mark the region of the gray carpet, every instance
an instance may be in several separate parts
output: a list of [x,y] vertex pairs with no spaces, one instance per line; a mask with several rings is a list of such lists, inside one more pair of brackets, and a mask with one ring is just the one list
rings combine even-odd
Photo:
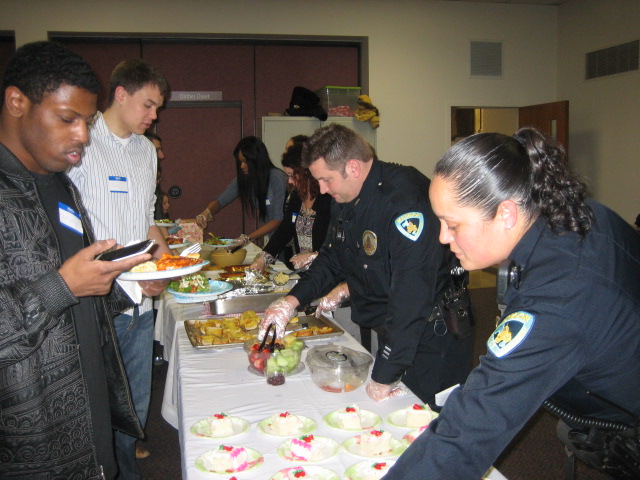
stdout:
[[[542,409],[532,419],[497,460],[494,465],[510,480],[564,480],[564,449],[555,436],[555,427],[557,419]],[[180,452],[178,434],[162,417],[160,413],[166,373],[166,365],[154,367],[154,377],[150,412],[146,430],[148,440],[143,444],[151,451],[151,456],[139,461],[144,480],[181,479]],[[498,312],[495,299],[495,288],[479,288],[471,290],[477,322],[475,335],[474,354],[477,364],[479,356],[486,353],[485,341],[494,329],[496,316]],[[606,480],[606,476],[582,464],[577,462],[575,480]]]

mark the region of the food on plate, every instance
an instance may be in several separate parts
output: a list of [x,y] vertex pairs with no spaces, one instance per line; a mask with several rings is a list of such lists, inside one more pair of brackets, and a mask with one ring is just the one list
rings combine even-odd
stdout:
[[403,439],[407,441],[409,444],[413,443],[418,436],[424,431],[428,428],[428,425],[424,425],[418,429],[410,432],[403,436]]
[[[222,272],[220,273],[219,274],[219,279],[223,281],[242,279],[246,276],[244,272]],[[213,269],[218,269],[218,267],[214,265]]]
[[288,468],[281,470],[270,479],[273,480],[339,480],[340,477],[333,471],[323,467],[317,466],[311,466],[307,467],[299,466]]
[[175,235],[170,235],[165,238],[167,245],[179,245],[185,243],[184,239],[182,237]]
[[211,436],[217,437],[221,437],[230,436],[234,434],[233,427],[233,423],[230,417],[225,413],[217,413],[206,419],[206,421],[211,433]]
[[208,235],[210,236],[203,243],[207,245],[221,245],[225,244],[221,237],[216,236],[209,232]]
[[205,292],[209,290],[209,280],[204,274],[199,273],[195,274],[189,275],[179,278],[181,279],[170,281],[167,287],[174,291],[184,293],[192,293]]
[[174,222],[172,220],[168,219],[159,219],[155,220],[155,223],[161,223],[173,224]]
[[391,441],[392,437],[390,433],[383,430],[371,430],[370,432],[366,432],[356,437],[356,442],[360,447],[360,451],[362,455],[371,457],[385,455],[391,451]]
[[282,272],[277,272],[272,278],[273,282],[277,285],[284,285],[289,281],[290,277],[286,273]]
[[364,461],[358,463],[347,469],[345,478],[348,480],[380,480],[387,474],[391,467],[395,463],[394,461],[376,462],[370,462]]
[[413,404],[405,409],[406,415],[405,426],[413,428],[417,428],[428,425],[433,418],[433,412],[428,405],[418,404]]
[[309,461],[317,461],[322,459],[323,453],[322,444],[312,435],[305,435],[291,439],[291,445],[290,452],[291,456],[294,460]]
[[333,332],[333,328],[329,326],[311,326],[311,327],[303,329],[296,330],[295,332],[292,332],[292,334],[298,337],[312,336],[326,334]]
[[212,450],[203,456],[203,465],[208,471],[223,472],[239,472],[249,468],[248,458],[249,459],[247,452],[244,447],[238,447],[221,445],[216,449]]
[[355,405],[350,405],[338,410],[336,417],[337,423],[341,428],[346,429],[351,429],[358,430],[362,429],[362,422],[359,405],[353,404]]
[[304,425],[303,421],[299,416],[286,412],[282,412],[278,413],[275,413],[271,416],[270,425],[272,431],[277,435],[287,436],[290,435],[295,435],[299,434]]
[[179,269],[195,265],[202,262],[197,253],[192,256],[188,256],[184,257],[180,256],[174,256],[164,253],[160,259],[141,263],[135,266],[131,270],[131,272],[136,273],[160,271]]

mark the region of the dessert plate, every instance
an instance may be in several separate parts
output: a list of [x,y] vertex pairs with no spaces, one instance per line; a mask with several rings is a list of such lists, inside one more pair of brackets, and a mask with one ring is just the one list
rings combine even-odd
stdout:
[[367,460],[365,461],[361,461],[351,466],[345,470],[345,480],[364,480],[368,478],[375,478],[373,474],[382,473],[379,478],[381,478],[391,465],[395,464],[395,460],[383,460],[379,462],[375,462],[371,460]]
[[365,455],[361,450],[359,442],[359,435],[346,440],[342,444],[343,448],[348,452],[355,456],[363,458],[389,458],[398,457],[407,447],[406,443],[395,438],[391,438],[391,448],[388,453],[374,456]]
[[[390,425],[395,427],[404,428],[415,430],[417,428],[414,426],[406,426],[406,413],[405,409],[401,409],[393,412],[388,415],[385,421]],[[435,419],[439,414],[433,411],[429,413],[431,413],[431,420]]]
[[218,244],[211,244],[203,243],[203,249],[207,250],[208,249],[229,248],[229,246],[233,243],[234,239],[221,239],[219,240],[224,243]]
[[[317,462],[326,460],[338,454],[341,447],[336,441],[327,437],[317,436],[313,436],[318,445],[320,453],[316,459],[309,461],[312,462]],[[293,457],[291,451],[291,439],[289,439],[279,445],[277,451],[278,456],[286,460],[294,462],[304,462],[305,460]]]
[[207,260],[204,260],[197,264],[182,268],[169,270],[164,270],[149,272],[124,272],[117,277],[120,280],[134,281],[149,280],[156,280],[161,279],[174,278],[183,276],[198,272],[205,266],[211,263]]
[[380,416],[379,416],[373,412],[366,410],[360,410],[362,429],[348,429],[339,425],[338,415],[339,411],[337,410],[326,415],[323,419],[324,423],[330,427],[344,431],[350,431],[354,432],[373,429],[380,424],[381,420]]
[[259,429],[264,433],[268,435],[279,436],[294,437],[309,434],[313,432],[316,428],[316,422],[312,419],[306,416],[296,415],[302,420],[303,424],[299,431],[293,434],[289,435],[282,435],[274,431],[271,426],[271,416],[259,422],[258,425]]
[[195,462],[195,466],[199,471],[220,474],[225,474],[251,470],[256,468],[262,464],[264,460],[264,458],[261,453],[253,449],[245,447],[248,458],[246,467],[239,470],[224,471],[208,469],[206,466],[208,462],[208,458],[215,452],[218,451],[218,448],[207,451],[198,457]]
[[270,480],[287,480],[301,478],[311,478],[314,480],[340,480],[340,476],[334,472],[334,471],[324,467],[311,465],[301,466],[286,468],[281,470],[271,477]]
[[198,421],[191,427],[190,431],[194,436],[213,438],[227,438],[239,435],[248,431],[250,427],[249,422],[238,417],[229,417],[232,423],[233,434],[226,436],[221,436],[213,435],[207,420],[209,419],[203,419]]

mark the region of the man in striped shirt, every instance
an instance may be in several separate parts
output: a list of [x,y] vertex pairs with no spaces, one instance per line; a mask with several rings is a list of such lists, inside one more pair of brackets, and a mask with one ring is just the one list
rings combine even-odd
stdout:
[[[170,251],[161,232],[154,222],[154,216],[157,158],[155,146],[143,135],[157,117],[157,109],[161,107],[168,92],[168,83],[159,71],[143,59],[122,61],[112,72],[109,90],[109,107],[102,114],[98,112],[82,162],[70,169],[69,175],[81,192],[82,199],[88,211],[98,239],[113,238],[121,245],[147,238],[155,239],[158,246],[152,254],[157,258]],[[153,320],[152,296],[162,293],[167,281],[139,281],[144,297],[139,305],[120,313],[114,320],[117,337],[128,377],[135,408],[143,427],[146,421],[150,399],[152,366]],[[116,457],[119,469],[119,479],[128,480],[141,478],[135,455],[135,438],[116,431]]]

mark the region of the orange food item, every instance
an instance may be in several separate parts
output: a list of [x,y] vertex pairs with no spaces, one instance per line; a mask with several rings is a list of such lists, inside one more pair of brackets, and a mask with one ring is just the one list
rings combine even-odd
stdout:
[[203,261],[200,259],[177,256],[173,256],[165,253],[156,263],[157,267],[157,270],[161,271],[166,270],[170,270],[183,268],[195,265]]

